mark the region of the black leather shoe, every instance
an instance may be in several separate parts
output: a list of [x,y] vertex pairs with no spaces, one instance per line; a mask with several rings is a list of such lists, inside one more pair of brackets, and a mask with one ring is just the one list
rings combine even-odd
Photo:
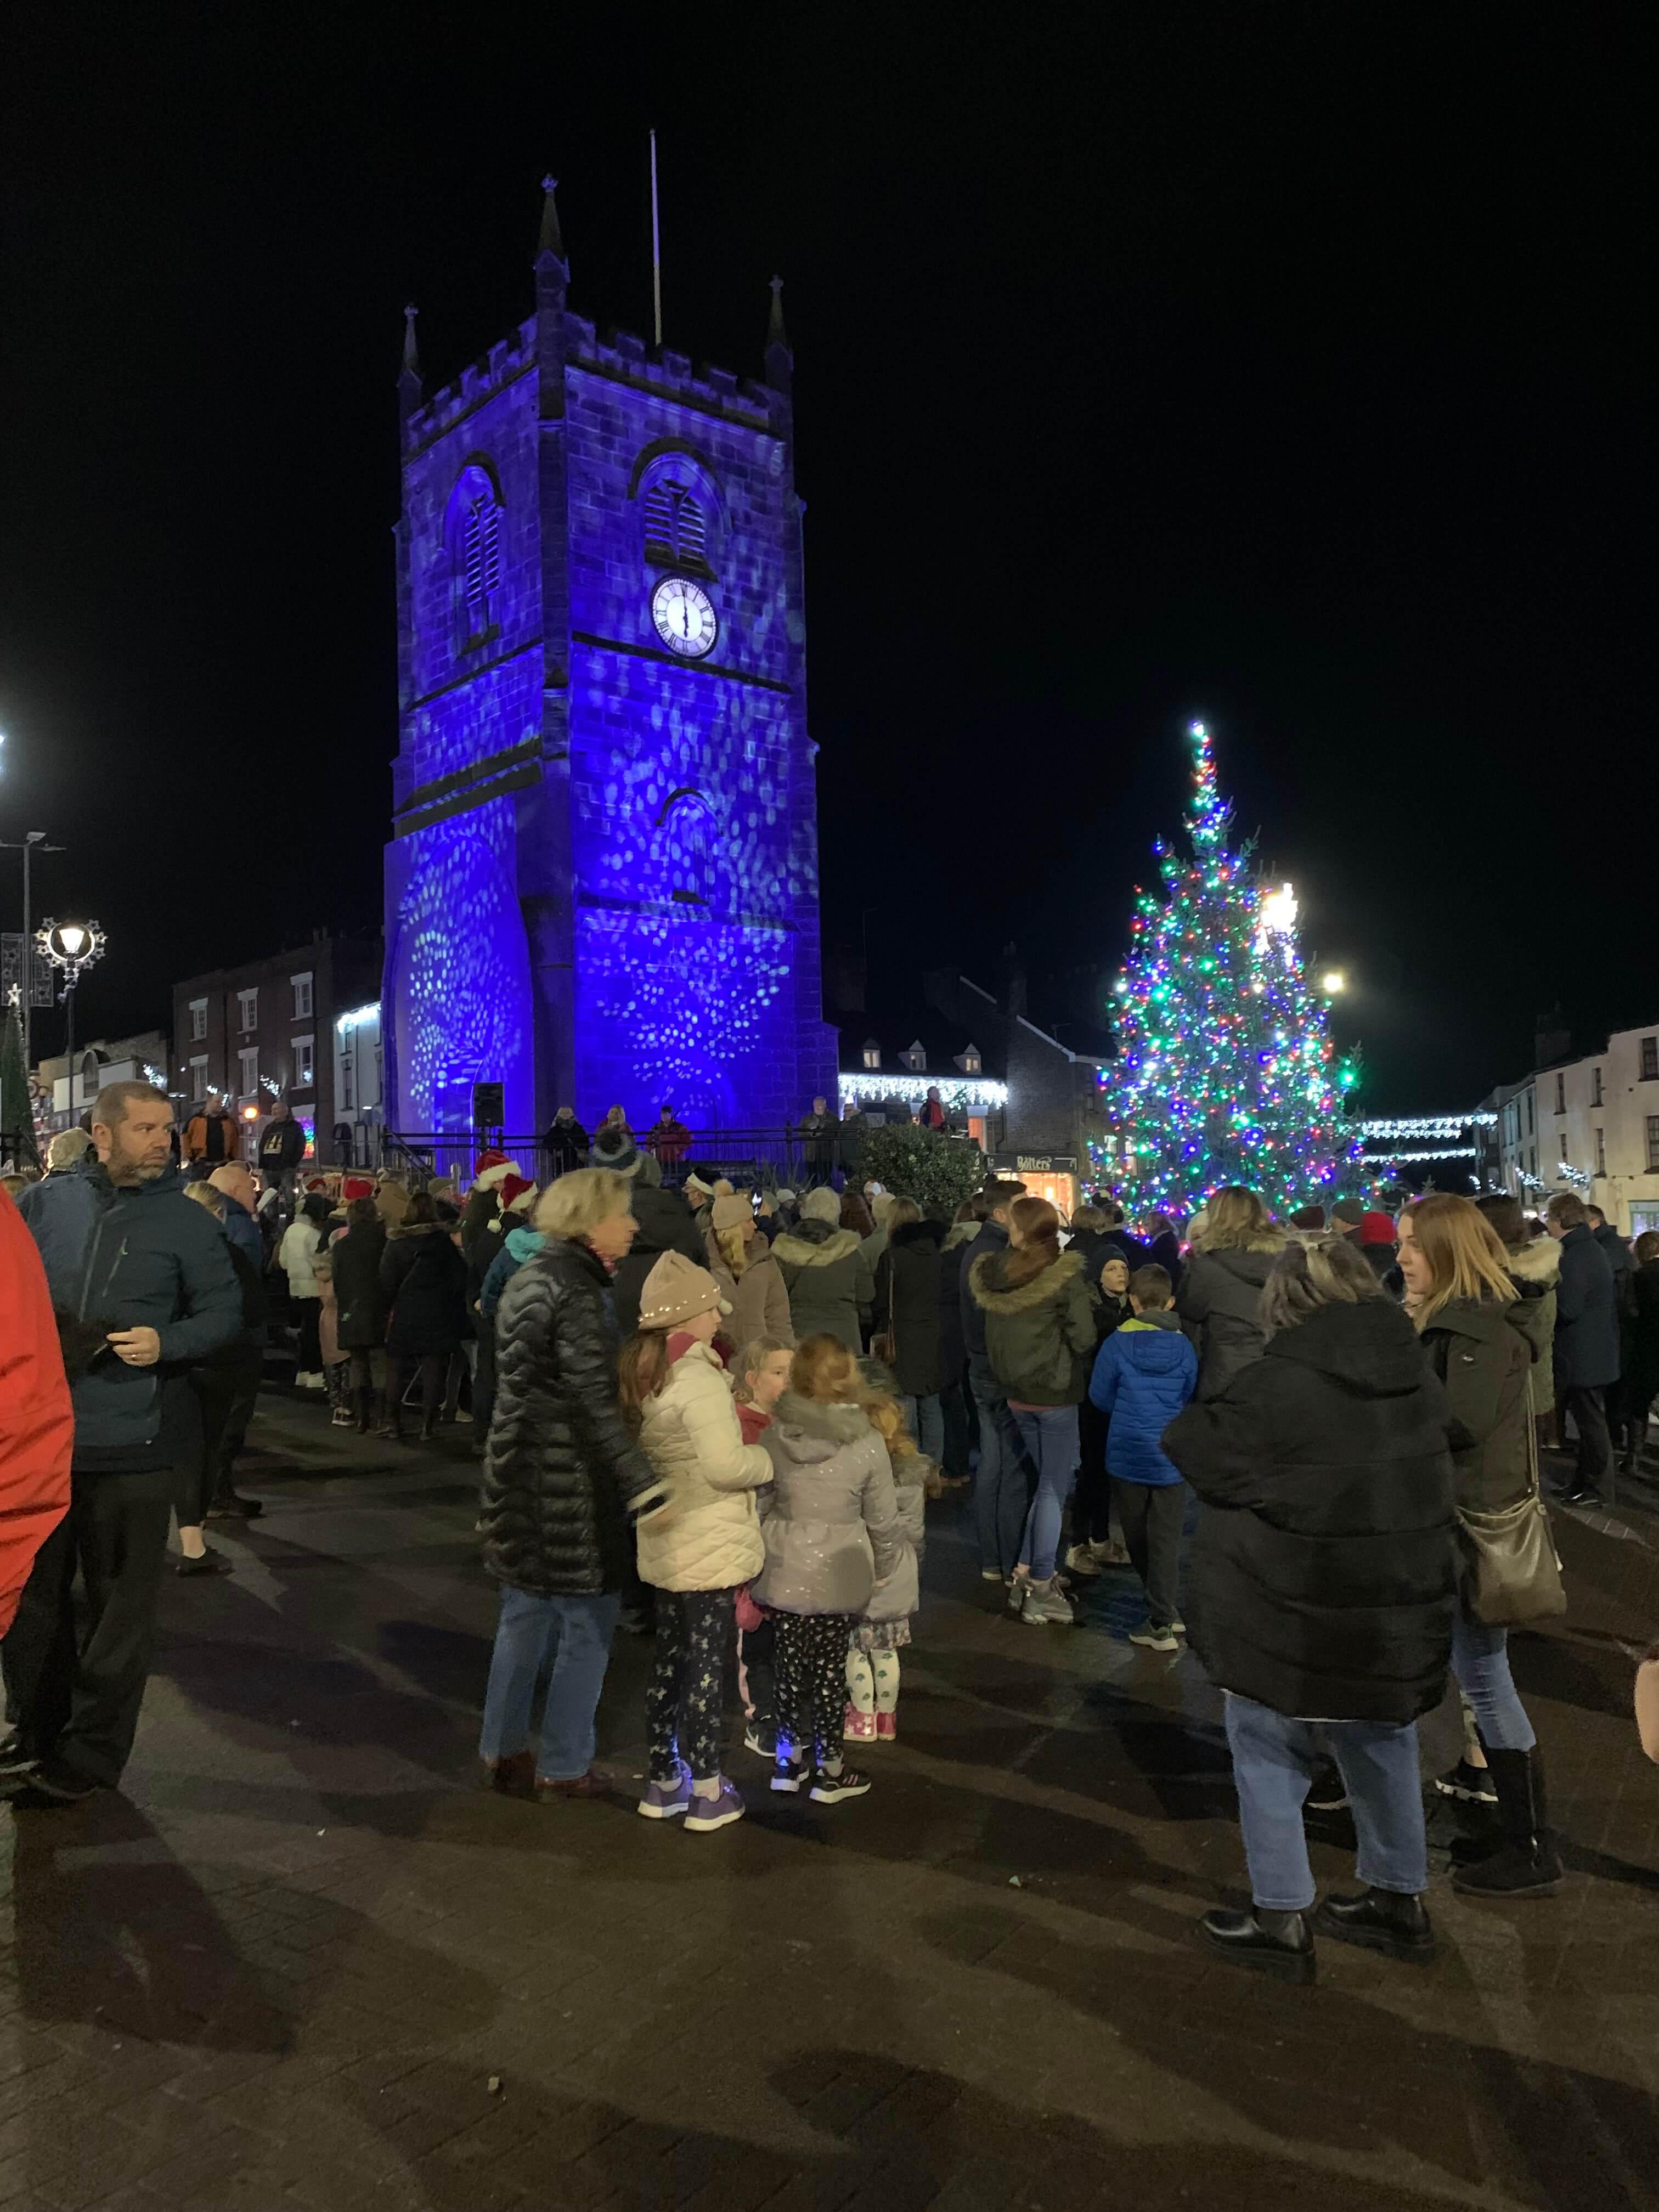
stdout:
[[32,1771],[39,1762],[15,1729],[8,1732],[0,1741],[0,1782]]
[[1603,1503],[1601,1493],[1593,1487],[1586,1486],[1571,1488],[1561,1493],[1560,1501],[1565,1505],[1584,1508],[1601,1508]]
[[1313,1942],[1304,1914],[1272,1914],[1270,1924],[1265,1924],[1256,1911],[1241,1912],[1214,1909],[1204,1915],[1199,1925],[1199,1937],[1206,1946],[1240,1964],[1297,1984],[1313,1984],[1316,1971]]
[[1434,1958],[1437,1944],[1429,1917],[1419,1897],[1370,1888],[1355,1896],[1328,1895],[1316,1908],[1311,1918],[1316,1933],[1413,1963],[1427,1964]]

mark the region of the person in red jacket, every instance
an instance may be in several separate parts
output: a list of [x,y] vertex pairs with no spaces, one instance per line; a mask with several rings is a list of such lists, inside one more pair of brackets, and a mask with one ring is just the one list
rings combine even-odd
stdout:
[[36,1246],[9,1196],[0,1189],[0,1310],[8,1318],[0,1337],[0,1637],[9,1629],[36,1553],[68,1511],[73,1426],[70,1395],[45,1273]]

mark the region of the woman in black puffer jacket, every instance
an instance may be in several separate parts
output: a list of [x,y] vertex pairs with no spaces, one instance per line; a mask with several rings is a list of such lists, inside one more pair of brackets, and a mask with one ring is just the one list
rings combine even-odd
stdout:
[[[1458,1589],[1449,1405],[1401,1310],[1386,1298],[1368,1263],[1342,1237],[1293,1243],[1277,1256],[1261,1304],[1266,1346],[1220,1395],[1194,1401],[1164,1431],[1164,1449],[1205,1503],[1196,1546],[1194,1647],[1226,1699],[1226,1720],[1255,1905],[1250,1913],[1211,1911],[1201,1923],[1204,1941],[1241,1962],[1303,1982],[1315,1978],[1311,1929],[1412,1960],[1431,1957],[1435,1943],[1421,1898],[1429,1879],[1415,1723],[1443,1694]],[[1308,1923],[1315,1893],[1302,1814],[1316,1757],[1327,1744],[1340,1765],[1359,1838],[1360,1895],[1328,1898]]]
[[[633,1555],[629,1522],[664,1503],[664,1486],[622,1420],[609,1270],[628,1252],[635,1231],[627,1178],[604,1170],[580,1170],[558,1177],[541,1200],[534,1218],[547,1243],[512,1277],[495,1311],[496,1393],[483,1474],[481,1523],[485,1569],[503,1588],[486,1698],[480,1752],[494,1787],[509,1795],[592,1796],[604,1791],[609,1778],[592,1767],[594,1717]],[[551,1661],[538,1759],[526,1748],[531,1707],[539,1672]]]

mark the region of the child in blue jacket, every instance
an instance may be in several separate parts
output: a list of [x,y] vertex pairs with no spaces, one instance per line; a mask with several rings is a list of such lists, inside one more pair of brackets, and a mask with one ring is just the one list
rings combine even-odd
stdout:
[[1092,1404],[1109,1417],[1106,1453],[1115,1507],[1131,1559],[1147,1592],[1151,1619],[1128,1640],[1154,1651],[1175,1651],[1184,1629],[1177,1603],[1179,1551],[1187,1498],[1187,1486],[1160,1445],[1161,1434],[1193,1397],[1197,1377],[1197,1355],[1170,1310],[1172,1280],[1164,1267],[1148,1264],[1131,1274],[1128,1287],[1132,1315],[1101,1345],[1088,1392]]

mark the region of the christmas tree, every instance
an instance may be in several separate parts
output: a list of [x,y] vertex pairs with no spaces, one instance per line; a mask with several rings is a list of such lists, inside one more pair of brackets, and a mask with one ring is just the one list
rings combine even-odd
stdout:
[[1358,1079],[1355,1059],[1339,1060],[1328,1035],[1326,1008],[1305,977],[1296,932],[1297,903],[1290,885],[1264,884],[1253,865],[1252,844],[1228,847],[1231,809],[1218,793],[1209,736],[1194,724],[1193,791],[1185,825],[1190,860],[1158,840],[1155,846],[1166,894],[1162,901],[1138,888],[1129,956],[1115,984],[1117,1057],[1102,1077],[1103,1103],[1116,1133],[1093,1147],[1098,1175],[1133,1208],[1188,1216],[1224,1184],[1255,1188],[1274,1209],[1337,1196],[1353,1180],[1361,1146],[1341,1118],[1343,1097]]

